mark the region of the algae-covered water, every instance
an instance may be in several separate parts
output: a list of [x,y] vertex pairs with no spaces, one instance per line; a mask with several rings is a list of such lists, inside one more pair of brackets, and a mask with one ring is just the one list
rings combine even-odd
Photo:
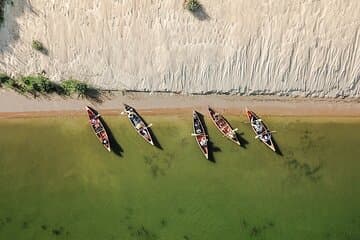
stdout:
[[270,127],[276,131],[275,138],[282,152],[282,156],[272,152],[255,139],[244,117],[229,117],[233,126],[239,128],[245,147],[239,147],[221,136],[206,117],[206,121],[213,146],[215,163],[205,160],[191,135],[191,112],[188,116],[145,116],[146,120],[153,123],[153,130],[162,149],[152,147],[139,137],[124,118],[113,116],[104,117],[118,144],[115,148],[116,153],[108,153],[93,135],[85,117],[71,117],[16,119],[1,119],[0,125],[0,239],[73,239],[77,240],[134,239],[210,240],[229,239],[360,239],[360,149],[359,145],[360,119],[333,119],[264,117]]

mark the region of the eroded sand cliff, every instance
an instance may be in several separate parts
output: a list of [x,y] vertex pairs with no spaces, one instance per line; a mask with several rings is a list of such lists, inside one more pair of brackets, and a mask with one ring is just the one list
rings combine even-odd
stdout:
[[[77,78],[107,89],[122,89],[146,91],[172,91],[186,93],[205,93],[212,92],[249,94],[268,94],[314,96],[360,96],[360,0],[221,0],[217,1],[201,0],[204,10],[195,16],[183,9],[182,0],[30,0],[14,0],[14,6],[9,5],[6,9],[6,21],[0,32],[0,70],[13,74],[28,74],[45,70],[48,76],[56,81],[66,78]],[[39,39],[48,49],[48,55],[41,54],[30,48],[33,39]]]

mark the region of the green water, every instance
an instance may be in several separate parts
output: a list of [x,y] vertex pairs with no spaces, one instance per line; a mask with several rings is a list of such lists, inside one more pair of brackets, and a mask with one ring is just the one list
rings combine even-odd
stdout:
[[255,139],[244,117],[229,118],[233,126],[239,128],[243,138],[247,140],[246,148],[240,148],[220,135],[207,117],[206,120],[211,140],[215,144],[214,163],[204,159],[191,135],[191,114],[188,118],[176,116],[146,117],[164,150],[156,149],[137,136],[126,119],[113,116],[105,118],[123,152],[119,155],[107,152],[93,135],[85,117],[42,118],[26,119],[0,119],[0,239],[73,239],[77,240],[134,239],[169,239],[173,240],[212,239],[360,239],[360,156],[360,119],[266,118],[268,125],[277,131],[275,138],[284,156],[276,155]]

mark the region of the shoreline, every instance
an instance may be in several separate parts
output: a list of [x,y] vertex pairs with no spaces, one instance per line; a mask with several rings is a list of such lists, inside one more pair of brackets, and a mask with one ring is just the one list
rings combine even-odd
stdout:
[[356,98],[350,99],[324,99],[283,97],[271,96],[254,96],[204,95],[179,95],[159,93],[153,94],[138,92],[115,92],[103,94],[100,102],[75,97],[67,98],[55,95],[45,96],[34,98],[21,95],[15,92],[4,89],[0,91],[0,118],[14,118],[45,117],[65,115],[70,116],[83,115],[84,106],[88,105],[92,106],[105,115],[117,115],[122,109],[122,104],[127,103],[135,108],[144,115],[181,115],[190,112],[194,109],[205,113],[207,106],[211,106],[219,112],[229,115],[238,115],[243,113],[246,106],[261,115],[282,116],[308,116],[331,117],[360,117],[360,99]]
[[[9,119],[29,119],[42,118],[73,117],[77,117],[86,116],[85,111],[79,111],[43,111],[21,112],[0,112],[0,120]],[[264,114],[261,112],[256,112],[263,117],[273,117],[278,118],[282,117],[289,118],[294,118],[298,117],[304,119],[308,118],[325,119],[333,118],[335,120],[353,120],[360,121],[360,116],[350,115],[296,115],[286,114],[280,115],[268,114]],[[175,116],[191,116],[192,109],[187,109],[149,109],[145,110],[141,109],[138,110],[142,116],[163,116],[168,117]],[[120,113],[121,109],[109,109],[105,110],[100,110],[102,116],[122,116]],[[234,117],[239,116],[245,118],[247,117],[242,112],[221,111],[221,108],[219,112],[220,112],[228,117]],[[202,110],[199,112],[207,117],[208,113]]]

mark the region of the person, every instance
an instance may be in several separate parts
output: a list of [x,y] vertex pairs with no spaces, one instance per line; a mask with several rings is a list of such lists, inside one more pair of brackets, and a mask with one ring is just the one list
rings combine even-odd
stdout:
[[196,128],[197,126],[198,128],[199,124],[198,120],[195,120],[194,125]]
[[262,125],[260,120],[256,119],[255,120],[251,120],[251,124],[254,128],[257,133],[259,133],[263,131],[263,125]]
[[203,136],[200,141],[200,145],[202,146],[206,146],[207,144],[207,140],[205,136]]
[[270,135],[267,133],[262,133],[264,134],[260,135],[260,139],[263,141],[265,141],[265,142],[270,140]]
[[227,134],[230,138],[234,138],[235,133],[232,131],[228,131]]

